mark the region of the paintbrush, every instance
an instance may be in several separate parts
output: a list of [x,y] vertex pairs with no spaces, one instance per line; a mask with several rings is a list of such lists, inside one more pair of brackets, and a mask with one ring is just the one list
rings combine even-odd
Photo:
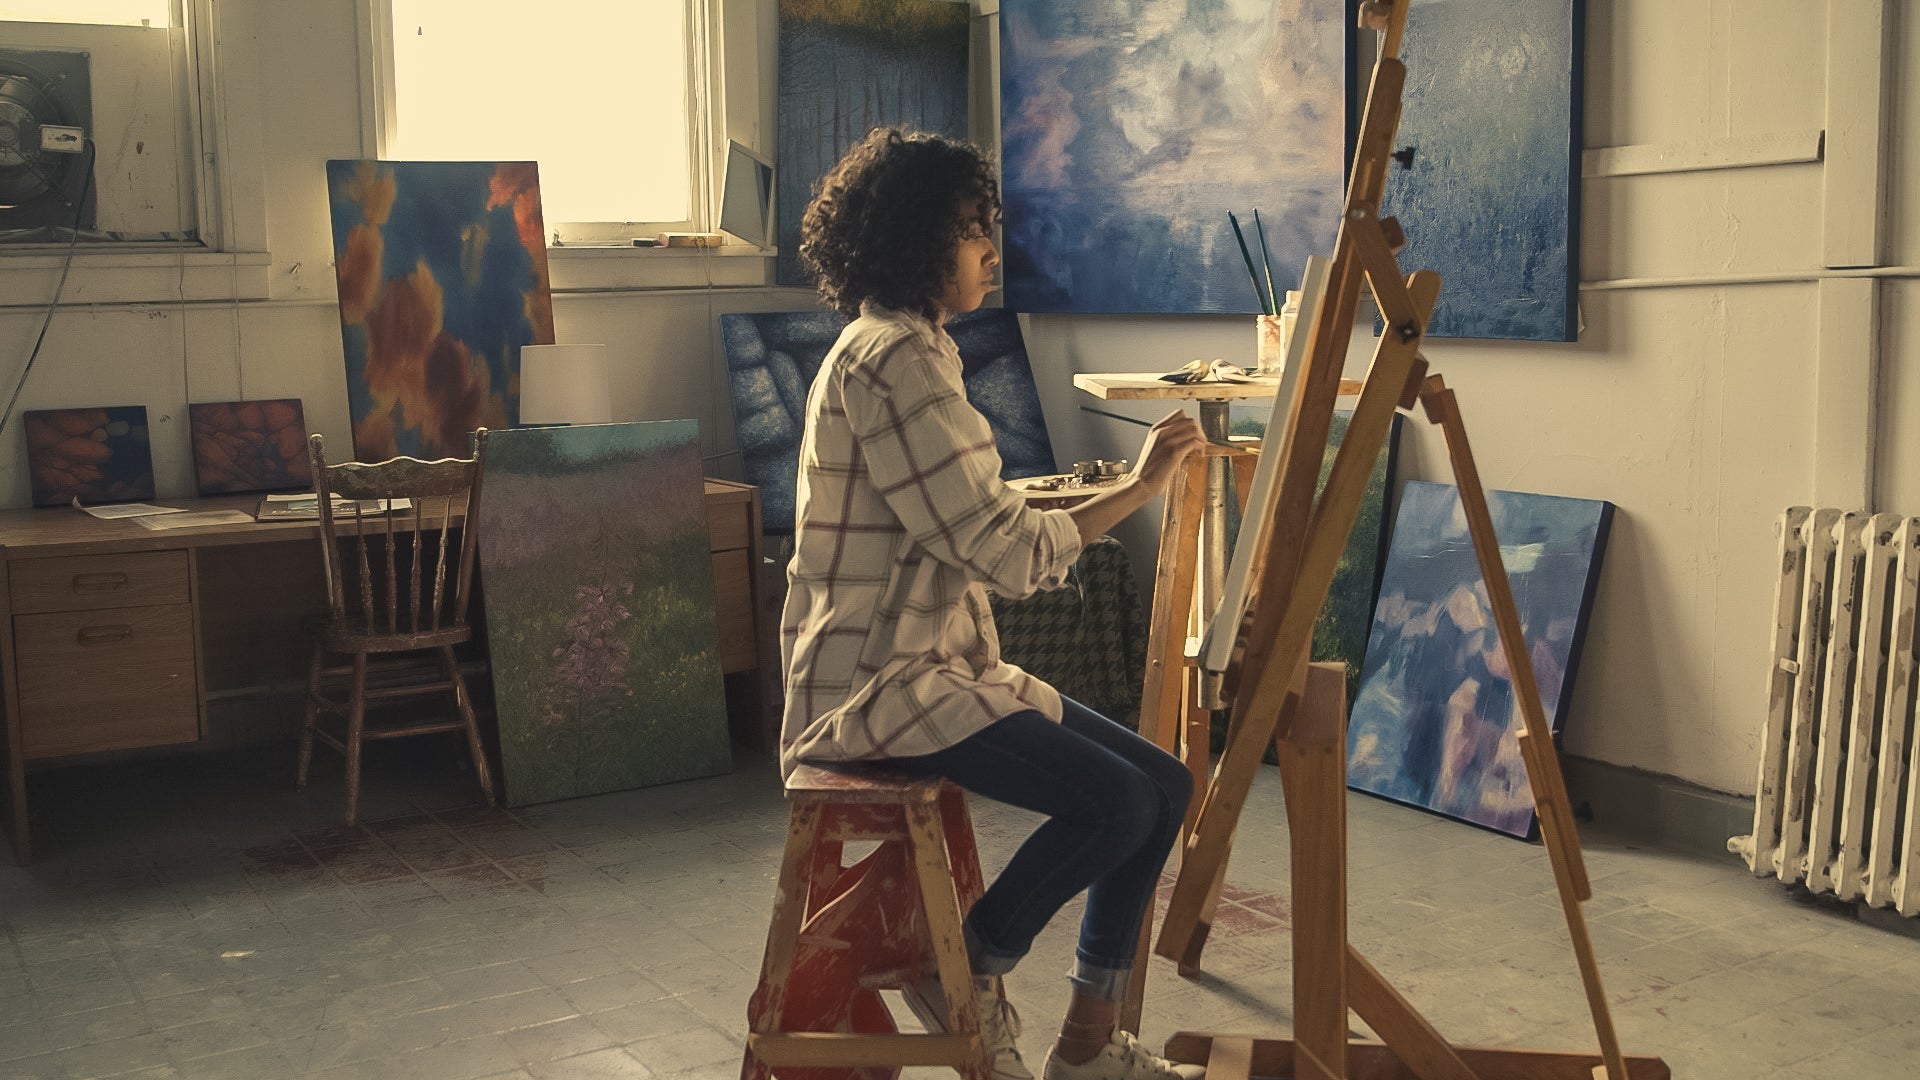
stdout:
[[1257,207],[1254,212],[1257,233],[1262,251],[1262,262],[1265,273],[1267,298],[1266,302],[1268,315],[1278,315],[1279,305],[1272,278],[1270,257],[1262,223]]
[[1277,313],[1271,306],[1267,293],[1262,290],[1259,277],[1252,260],[1241,229],[1235,216],[1232,211],[1228,211],[1228,217],[1238,243],[1263,314],[1272,315]]

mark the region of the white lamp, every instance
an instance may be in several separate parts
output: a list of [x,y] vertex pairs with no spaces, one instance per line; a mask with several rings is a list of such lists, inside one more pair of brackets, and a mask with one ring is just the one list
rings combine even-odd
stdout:
[[550,345],[523,345],[520,350],[519,422],[523,424],[589,424],[611,422],[609,379],[604,344],[554,344]]

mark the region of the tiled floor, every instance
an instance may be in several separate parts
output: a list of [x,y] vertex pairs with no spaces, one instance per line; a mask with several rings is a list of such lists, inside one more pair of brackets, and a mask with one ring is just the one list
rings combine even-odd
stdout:
[[[511,811],[474,808],[466,779],[439,758],[373,757],[362,830],[341,829],[337,765],[304,794],[291,790],[291,749],[60,770],[33,779],[42,858],[31,868],[0,866],[0,1076],[6,1078],[554,1077],[737,1076],[746,997],[756,977],[785,817],[774,772],[751,761],[729,777]],[[1587,907],[1628,1051],[1663,1055],[1683,1077],[1920,1077],[1920,942],[1864,926],[1747,876],[1737,862],[1675,856],[1589,839],[1595,898]],[[1354,795],[1352,799],[1352,939],[1451,1039],[1581,1049],[1593,1041],[1544,857],[1539,848]],[[1156,959],[1146,1003],[1149,1040],[1183,1027],[1276,1034],[1287,1029],[1287,859],[1277,776],[1264,769],[1242,823],[1227,897],[1199,980],[1187,983]],[[1075,921],[1065,913],[1009,982],[1036,1062],[1062,1005]],[[983,803],[974,812],[989,873],[1032,822],[1024,814]]]

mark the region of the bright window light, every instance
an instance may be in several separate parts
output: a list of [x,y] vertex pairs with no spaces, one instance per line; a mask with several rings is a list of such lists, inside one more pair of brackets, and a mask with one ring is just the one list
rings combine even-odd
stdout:
[[394,160],[538,161],[545,223],[678,222],[691,218],[686,4],[675,0],[545,0],[532,6],[495,0],[391,0],[395,125],[384,154]]
[[41,22],[146,26],[165,28],[172,25],[172,0],[0,0],[0,21]]

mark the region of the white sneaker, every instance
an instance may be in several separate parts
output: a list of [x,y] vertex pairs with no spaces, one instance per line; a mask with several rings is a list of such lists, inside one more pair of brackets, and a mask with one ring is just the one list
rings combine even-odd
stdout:
[[[992,1056],[994,1080],[1035,1080],[1034,1074],[1024,1063],[1017,1045],[1021,1024],[1017,1011],[993,985],[983,986],[975,981],[975,1001],[983,1038]],[[946,999],[936,978],[929,976],[920,985],[920,1001],[909,995],[906,1000],[911,1010],[929,1032],[946,1031]]]
[[1021,1023],[1015,1007],[994,988],[976,988],[976,1003],[981,1023],[982,1036],[992,1057],[992,1074],[995,1080],[1035,1080],[1034,1074],[1024,1063],[1017,1045],[1017,1039],[1021,1032]]
[[1050,1049],[1043,1067],[1044,1080],[1202,1080],[1205,1074],[1204,1066],[1172,1063],[1141,1046],[1131,1034],[1115,1029],[1108,1045],[1086,1063],[1076,1064],[1066,1061]]

